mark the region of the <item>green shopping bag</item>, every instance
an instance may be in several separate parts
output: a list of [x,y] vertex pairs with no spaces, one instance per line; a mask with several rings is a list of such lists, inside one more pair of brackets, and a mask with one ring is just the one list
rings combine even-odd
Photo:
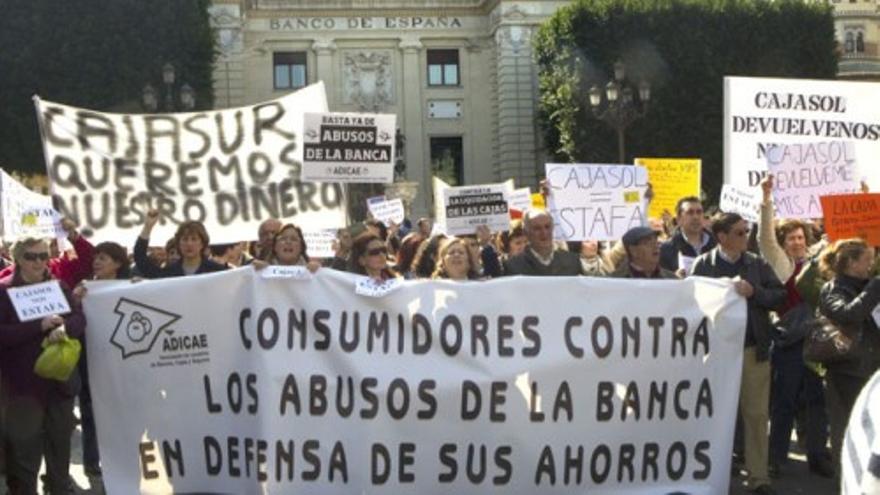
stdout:
[[63,339],[53,344],[49,344],[45,338],[42,344],[43,351],[36,361],[34,368],[34,372],[39,376],[45,378],[65,382],[67,381],[76,367],[81,353],[81,343],[76,339],[65,336]]

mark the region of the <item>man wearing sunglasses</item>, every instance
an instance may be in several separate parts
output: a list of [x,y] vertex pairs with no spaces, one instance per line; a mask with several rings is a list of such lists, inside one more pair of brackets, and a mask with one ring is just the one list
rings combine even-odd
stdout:
[[747,251],[750,231],[748,224],[740,215],[733,213],[723,213],[712,222],[712,232],[718,240],[718,246],[696,259],[691,273],[696,276],[733,279],[736,292],[747,300],[747,321],[745,337],[739,409],[743,419],[745,446],[745,465],[749,473],[749,485],[756,493],[765,495],[777,493],[771,487],[768,472],[768,461],[769,441],[768,437],[770,374],[769,354],[771,321],[769,313],[784,303],[787,291],[766,261]]

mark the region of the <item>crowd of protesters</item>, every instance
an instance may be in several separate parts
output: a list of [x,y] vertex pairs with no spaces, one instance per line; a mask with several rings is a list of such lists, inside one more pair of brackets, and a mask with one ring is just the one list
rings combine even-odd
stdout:
[[[755,493],[774,493],[771,479],[785,472],[794,423],[805,441],[810,472],[826,477],[836,476],[847,418],[862,387],[880,366],[880,334],[871,313],[880,301],[880,281],[874,249],[858,238],[827,243],[818,224],[801,221],[776,222],[770,193],[772,178],[762,184],[765,193],[760,222],[754,229],[736,213],[707,214],[699,197],[683,197],[666,220],[629,230],[615,243],[589,241],[562,243],[554,240],[553,217],[542,210],[529,210],[504,233],[479,228],[470,236],[452,237],[439,232],[428,218],[392,226],[370,219],[337,231],[334,256],[319,261],[310,257],[301,228],[272,218],[260,224],[255,243],[212,244],[204,224],[184,221],[163,248],[149,247],[152,228],[161,220],[158,212],[149,212],[131,254],[119,243],[105,242],[93,247],[67,219],[63,224],[73,249],[58,255],[56,243],[34,238],[21,238],[0,262],[0,424],[3,438],[0,463],[11,495],[36,494],[41,458],[46,462],[45,488],[51,494],[70,493],[70,437],[75,425],[74,398],[78,396],[86,475],[100,480],[101,470],[85,355],[81,356],[79,370],[65,383],[40,378],[32,371],[44,338],[53,341],[65,336],[86,340],[89,333],[80,302],[87,295],[81,281],[192,276],[248,265],[259,271],[269,265],[299,265],[314,271],[325,269],[343,270],[384,281],[394,278],[476,281],[505,276],[584,276],[671,280],[694,276],[733,278],[735,291],[748,301],[735,460],[740,462]],[[806,328],[818,314],[850,330],[859,350],[844,361],[830,364],[822,370],[802,358]],[[50,280],[58,279],[73,311],[30,322],[19,322],[6,289]]]

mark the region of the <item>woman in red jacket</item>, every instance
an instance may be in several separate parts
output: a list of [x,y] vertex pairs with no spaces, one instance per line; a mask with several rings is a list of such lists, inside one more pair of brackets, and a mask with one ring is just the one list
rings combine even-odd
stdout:
[[10,286],[0,288],[0,368],[2,375],[0,405],[6,413],[3,439],[6,455],[6,481],[10,495],[33,495],[37,493],[37,477],[42,457],[46,459],[48,488],[53,493],[66,493],[69,481],[70,441],[74,426],[73,405],[79,386],[79,377],[76,372],[64,383],[41,378],[33,372],[34,365],[42,350],[41,344],[45,338],[54,343],[67,335],[81,339],[85,326],[85,318],[80,308],[67,289],[63,287],[72,311],[66,315],[52,315],[33,321],[20,322],[7,289],[45,282],[52,278],[47,266],[49,258],[49,246],[45,241],[34,238],[23,238],[12,248],[16,268]]

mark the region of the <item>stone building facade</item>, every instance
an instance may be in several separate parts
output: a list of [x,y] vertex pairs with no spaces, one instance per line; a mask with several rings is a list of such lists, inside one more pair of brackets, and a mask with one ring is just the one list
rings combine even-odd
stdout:
[[880,81],[880,0],[829,0],[834,8],[836,38],[840,47],[841,58],[839,63],[838,74],[841,79],[873,81]]
[[434,174],[451,183],[468,184],[494,182],[513,178],[518,185],[534,185],[543,172],[544,157],[537,119],[537,69],[532,59],[531,38],[537,26],[568,1],[527,0],[213,0],[212,21],[218,33],[221,55],[215,67],[215,105],[220,108],[251,104],[279,96],[306,84],[325,81],[330,110],[395,113],[404,138],[405,179],[419,184],[413,212],[416,216],[430,211],[431,178]]

